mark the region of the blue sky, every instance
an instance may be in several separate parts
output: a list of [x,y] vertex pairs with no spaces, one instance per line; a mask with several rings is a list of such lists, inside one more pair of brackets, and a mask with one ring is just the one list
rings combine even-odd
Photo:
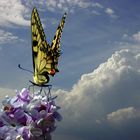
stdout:
[[[64,117],[64,121],[58,125],[60,125],[54,135],[54,139],[61,140],[69,139],[76,140],[125,140],[140,140],[140,135],[137,131],[140,127],[139,123],[140,115],[140,103],[139,105],[140,93],[139,83],[140,81],[140,48],[140,7],[139,9],[140,1],[138,0],[133,1],[131,0],[95,0],[43,0],[39,1],[35,0],[1,0],[0,5],[0,85],[1,89],[20,89],[26,86],[29,80],[32,80],[32,74],[27,73],[18,69],[17,66],[19,63],[26,68],[32,70],[31,34],[30,23],[30,17],[33,6],[36,6],[39,12],[40,17],[43,24],[47,39],[50,43],[53,37],[58,24],[64,12],[67,10],[68,14],[61,40],[61,44],[62,54],[60,58],[59,67],[60,72],[55,75],[55,77],[51,79],[50,83],[53,84],[56,94],[59,94],[59,98],[58,102],[62,107],[62,113]],[[77,124],[75,126],[71,124]]]

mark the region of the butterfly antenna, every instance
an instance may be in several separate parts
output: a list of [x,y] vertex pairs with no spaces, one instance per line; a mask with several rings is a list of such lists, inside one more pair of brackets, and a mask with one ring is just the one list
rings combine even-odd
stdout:
[[29,72],[33,74],[34,73],[30,70],[26,69],[20,66],[22,65],[18,64],[18,68],[19,68],[25,71]]

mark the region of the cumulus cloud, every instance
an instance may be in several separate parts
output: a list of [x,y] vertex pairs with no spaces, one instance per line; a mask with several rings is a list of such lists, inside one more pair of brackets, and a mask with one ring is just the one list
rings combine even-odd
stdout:
[[105,12],[110,15],[113,15],[114,14],[114,10],[110,8],[106,8]]
[[111,8],[106,8],[105,11],[106,14],[113,18],[114,18],[118,17],[115,15],[115,11]]
[[[48,1],[42,0],[38,1],[36,0],[32,1],[24,0],[1,0],[0,3],[0,18],[1,18],[0,22],[0,26],[12,26],[12,25],[29,26],[30,24],[30,14],[31,10],[35,5],[39,9],[45,10],[46,8],[51,11],[62,11],[74,13],[75,10],[79,8],[80,9],[90,9],[91,13],[92,13],[95,15],[101,15],[100,11],[102,8],[102,10],[106,9],[104,7],[101,3],[88,0],[46,0]],[[114,11],[110,8],[108,8],[104,11],[111,16],[114,16]]]
[[22,4],[22,1],[18,0],[0,0],[0,25],[5,26],[11,26],[13,24],[25,26],[29,26],[29,20],[25,19],[25,15],[28,13],[28,9]]
[[136,109],[133,107],[127,107],[129,108],[118,109],[118,110],[107,115],[107,119],[111,122],[115,123],[119,123],[119,124],[123,122],[138,118],[140,119],[140,110]]
[[131,41],[136,43],[140,43],[140,31],[135,32],[137,33],[131,34],[132,35],[125,33],[124,35],[123,33],[122,39],[127,41]]
[[95,2],[88,0],[51,0],[43,1],[45,0],[38,1],[36,0],[32,2],[24,0],[24,1],[28,6],[31,5],[38,5],[39,8],[40,6],[41,10],[43,6],[43,8],[46,7],[47,7],[48,10],[53,11],[59,10],[61,11],[70,12],[72,13],[76,10],[74,9],[80,8],[84,9],[89,8],[103,8],[103,5],[97,2]]
[[95,3],[90,1],[84,0],[72,0],[74,1],[68,0],[63,0],[55,1],[57,0],[51,1],[53,0],[48,0],[46,3],[49,9],[50,8],[54,10],[56,8],[66,11],[71,9],[72,8],[76,7],[83,8],[96,7],[100,8],[103,6],[99,3]]
[[32,1],[22,0],[1,0],[0,3],[0,19],[1,17],[0,24],[2,26],[10,26],[14,24],[24,26],[28,26],[31,24],[29,23],[30,15],[29,17],[31,10],[30,10],[33,6],[37,6],[37,8],[42,9],[46,9],[46,8],[51,11],[55,11],[57,10],[74,13],[74,11],[78,8],[86,9],[89,8],[92,14],[93,13],[95,15],[101,15],[100,10],[101,9],[105,9],[105,13],[106,13],[112,17],[115,17],[114,12],[114,10],[110,8],[105,8],[102,4],[98,2],[94,2],[89,0],[72,0],[74,1],[68,0],[48,0],[46,1],[42,0],[38,1],[36,0]]
[[4,44],[17,42],[18,41],[24,41],[18,38],[20,37],[14,35],[10,32],[5,31],[0,29],[0,44]]
[[138,32],[132,35],[132,38],[136,41],[140,42],[140,31],[138,31]]
[[[140,85],[139,87],[140,79],[140,50],[133,51],[129,49],[125,49],[116,52],[104,63],[100,65],[97,69],[90,73],[82,75],[80,80],[73,87],[71,91],[59,90],[55,93],[59,95],[59,103],[62,107],[64,119],[62,125],[59,129],[61,129],[61,135],[66,133],[69,135],[75,136],[75,138],[92,140],[93,139],[98,139],[105,140],[103,139],[114,140],[120,139],[135,140],[139,140],[140,136],[138,131],[130,131],[130,129],[134,130],[138,130],[140,128],[139,119],[140,115],[140,111],[135,108],[140,107],[139,98],[140,100]],[[124,127],[118,127],[116,132],[116,128],[112,127],[111,124],[114,124],[114,121],[122,122],[126,119],[128,120],[129,125],[126,123]],[[132,123],[129,123],[130,118]],[[118,131],[120,132],[118,135]],[[102,136],[100,135],[102,132]]]

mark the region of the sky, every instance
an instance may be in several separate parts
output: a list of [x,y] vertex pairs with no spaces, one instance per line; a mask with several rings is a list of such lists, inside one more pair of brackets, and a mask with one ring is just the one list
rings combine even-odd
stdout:
[[140,127],[140,72],[140,15],[139,0],[84,0],[29,0],[0,0],[0,85],[1,99],[7,94],[13,96],[15,89],[21,90],[22,88],[27,86],[33,75],[21,70],[17,67],[19,64],[28,69],[32,70],[31,34],[30,21],[31,12],[33,7],[37,7],[46,36],[48,42],[51,43],[55,32],[59,22],[64,13],[67,12],[68,14],[61,40],[61,48],[62,54],[60,58],[58,67],[60,72],[53,77],[50,82],[53,86],[53,93],[58,95],[57,103],[61,108],[60,112],[63,117],[63,121],[58,123],[58,126],[56,130],[53,134],[53,140],[136,140],[140,140],[140,135],[139,131]]

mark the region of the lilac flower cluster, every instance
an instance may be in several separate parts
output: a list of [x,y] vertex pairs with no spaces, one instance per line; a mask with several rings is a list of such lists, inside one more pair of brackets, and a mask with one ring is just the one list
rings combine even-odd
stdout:
[[2,102],[2,106],[3,106],[0,113],[0,140],[51,140],[51,136],[50,133],[54,131],[56,127],[55,125],[55,121],[61,121],[62,119],[61,115],[56,111],[61,108],[57,106],[56,106],[54,101],[56,97],[52,98],[47,98],[46,96],[42,96],[40,92],[32,94],[30,94],[29,90],[28,90],[24,88],[13,97],[14,98],[6,97]]

